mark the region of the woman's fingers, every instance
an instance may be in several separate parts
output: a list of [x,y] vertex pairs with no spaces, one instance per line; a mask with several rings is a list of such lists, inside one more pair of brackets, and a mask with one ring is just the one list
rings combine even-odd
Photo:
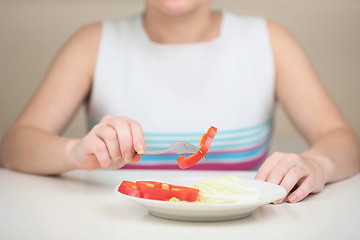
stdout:
[[296,190],[291,194],[288,197],[289,202],[293,203],[298,202],[305,198],[306,197],[311,193],[317,193],[321,191],[324,187],[325,184],[322,182],[320,182],[313,177],[311,176],[307,176],[302,182]]
[[[324,186],[325,180],[321,173],[320,167],[316,161],[312,159],[303,157],[293,153],[274,153],[268,158],[260,168],[255,178],[255,179],[269,182],[280,185],[286,189],[286,193],[290,202],[296,202],[300,201],[311,193],[320,192]],[[295,186],[299,186],[293,193],[289,194]],[[281,203],[285,198],[276,201],[273,203]]]
[[130,123],[129,123],[133,139],[133,145],[135,149],[135,150],[138,154],[142,154],[144,152],[145,148],[145,143],[144,134],[141,125],[137,122],[133,120],[131,120]]
[[138,162],[141,158],[141,156],[137,156],[134,152],[142,153],[145,149],[145,143],[144,134],[140,124],[135,121],[124,116],[120,117],[112,117],[107,116],[103,118],[103,123],[110,127],[114,129],[117,137],[117,142],[120,153],[122,158],[126,163],[133,162]]
[[142,157],[140,154],[135,154],[133,158],[132,162],[135,163],[140,161]]
[[269,156],[264,162],[259,169],[255,177],[256,180],[265,181],[267,180],[272,170],[276,165],[286,154],[284,153],[279,152],[275,152]]
[[105,125],[106,124],[114,129],[117,135],[118,144],[121,154],[122,157],[125,161],[127,163],[131,162],[134,154],[134,150],[131,130],[129,124],[128,119],[124,117],[114,117],[105,121]]
[[[286,196],[290,192],[297,183],[304,175],[303,171],[298,167],[302,159],[296,154],[277,153],[270,156],[268,160],[268,163],[263,169],[264,172],[262,173],[266,178],[263,180],[265,181],[279,185],[286,189]],[[273,202],[276,203],[281,203],[285,198]]]
[[112,123],[116,130],[119,142],[120,148],[121,153],[123,158],[126,162],[131,162],[134,154],[134,148],[132,142],[132,136],[131,131],[129,125],[127,121],[121,118],[120,119],[116,119],[112,121],[114,123]]
[[300,160],[299,156],[295,154],[284,154],[281,159],[277,161],[277,164],[273,167],[271,171],[268,175],[267,181],[276,184],[280,184],[283,179],[290,169],[298,164]]
[[99,163],[102,168],[108,168],[111,164],[111,159],[109,154],[105,143],[100,138],[96,137],[95,136],[93,140],[94,148],[93,146],[94,152],[94,153]]
[[118,162],[121,158],[121,154],[118,140],[116,131],[112,128],[108,126],[104,125],[97,125],[94,130],[97,137],[98,137],[104,142],[109,155],[112,163],[114,163]]
[[[291,190],[298,184],[299,184],[299,181],[305,177],[306,172],[298,167],[292,167],[287,173],[279,185],[285,188],[286,192],[286,195],[288,195]],[[275,201],[275,203],[279,203],[283,202],[286,197],[282,198],[282,199]]]

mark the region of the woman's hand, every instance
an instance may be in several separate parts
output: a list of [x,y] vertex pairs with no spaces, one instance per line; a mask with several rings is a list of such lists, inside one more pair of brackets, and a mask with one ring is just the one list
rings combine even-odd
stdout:
[[98,168],[121,168],[126,164],[140,161],[141,155],[145,149],[145,143],[143,131],[141,125],[137,122],[124,116],[119,117],[105,116],[84,138],[70,142],[68,147],[69,153],[77,168],[91,170]]
[[[271,156],[267,158],[258,171],[255,177],[255,179],[277,184],[285,188],[288,196],[288,201],[292,203],[300,201],[311,193],[318,193],[323,189],[326,182],[326,176],[324,168],[316,161],[306,156],[299,155],[292,153],[275,152]],[[285,198],[273,202],[277,204],[283,202]],[[297,187],[290,195],[289,192],[297,186]]]

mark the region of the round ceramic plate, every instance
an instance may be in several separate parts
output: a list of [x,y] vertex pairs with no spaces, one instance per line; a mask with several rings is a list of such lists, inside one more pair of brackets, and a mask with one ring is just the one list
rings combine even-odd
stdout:
[[[219,221],[232,220],[247,217],[254,211],[261,206],[282,198],[285,197],[286,192],[283,187],[270,183],[261,181],[246,179],[240,179],[246,184],[258,190],[261,197],[257,201],[232,203],[216,204],[202,203],[196,202],[192,203],[186,202],[172,202],[144,199],[130,196],[117,192],[118,186],[115,189],[115,193],[140,205],[148,210],[150,214],[158,217],[175,220],[192,221]],[[151,179],[151,181],[159,181],[177,185],[188,186],[192,186],[202,181],[211,177],[188,177],[184,178],[158,179]],[[141,179],[145,181],[150,179]]]

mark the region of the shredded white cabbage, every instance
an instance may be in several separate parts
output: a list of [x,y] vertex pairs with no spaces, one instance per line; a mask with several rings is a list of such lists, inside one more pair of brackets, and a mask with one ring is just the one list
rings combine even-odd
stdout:
[[244,183],[238,178],[234,176],[225,176],[208,179],[201,182],[192,187],[199,189],[199,196],[197,201],[203,203],[225,203],[244,202],[248,202],[255,201],[259,200],[259,192],[255,189],[249,186]]

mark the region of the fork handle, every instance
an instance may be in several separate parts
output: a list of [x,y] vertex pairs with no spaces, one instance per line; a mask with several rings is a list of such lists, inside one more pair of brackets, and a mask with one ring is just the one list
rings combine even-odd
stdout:
[[149,150],[145,150],[143,154],[141,155],[157,155],[169,153],[171,152],[167,149],[163,149],[165,150],[159,150],[153,151]]

